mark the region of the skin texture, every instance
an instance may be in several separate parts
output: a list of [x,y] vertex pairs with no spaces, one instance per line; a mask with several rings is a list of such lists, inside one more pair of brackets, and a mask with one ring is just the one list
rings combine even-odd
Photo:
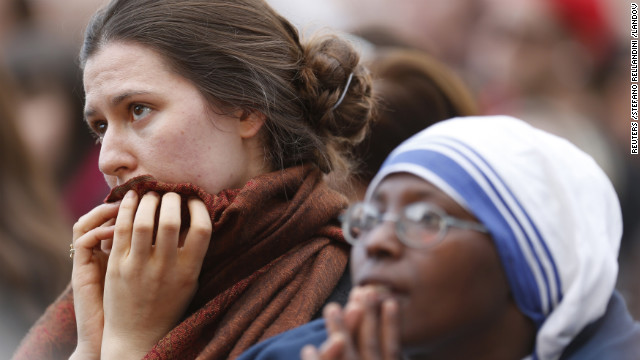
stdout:
[[[141,200],[134,191],[130,191],[120,204],[107,204],[99,206],[80,219],[74,227],[74,246],[75,250],[72,283],[74,291],[74,304],[78,326],[78,346],[72,358],[140,358],[175,325],[197,288],[197,279],[211,234],[211,224],[208,211],[199,199],[189,199],[188,204],[191,220],[188,230],[180,235],[180,196],[174,193],[167,193],[162,198],[153,192],[146,194]],[[159,207],[158,232],[153,246],[153,229],[157,207]]]
[[[197,289],[197,280],[210,238],[212,225],[205,205],[197,198],[187,200],[191,221],[188,228],[181,233],[180,195],[169,192],[161,197],[153,192],[140,196],[131,190],[120,203],[100,205],[79,219],[75,225],[73,237],[75,251],[72,282],[78,331],[78,345],[71,359],[140,359],[176,324]],[[84,76],[86,99],[85,115],[88,123],[102,144],[99,165],[109,186],[114,187],[138,175],[149,174],[164,182],[190,182],[210,193],[216,193],[224,189],[241,187],[248,179],[268,170],[263,165],[264,154],[257,135],[264,121],[262,114],[238,112],[237,116],[218,115],[215,110],[201,95],[193,84],[171,71],[158,54],[148,48],[131,43],[113,42],[106,44],[86,62]]]
[[108,184],[113,187],[139,175],[152,174],[160,181],[173,183],[186,182],[197,184],[209,193],[216,193],[224,189],[242,187],[247,180],[267,170],[264,166],[262,147],[256,135],[264,121],[263,116],[252,114],[239,121],[238,117],[218,115],[217,110],[204,99],[194,84],[173,72],[155,51],[133,43],[113,42],[107,44],[88,60],[85,66],[84,77],[86,96],[85,116],[90,127],[97,135],[102,145],[99,164]]
[[[303,359],[399,359],[401,352],[411,358],[446,359],[509,359],[526,357],[532,349],[535,332],[532,324],[517,309],[510,295],[509,287],[496,250],[489,235],[471,230],[449,228],[444,240],[433,248],[425,249],[408,248],[396,238],[393,222],[386,222],[364,236],[352,249],[351,258],[354,288],[344,309],[334,304],[326,307],[324,312],[329,338],[321,348],[305,347],[302,352]],[[426,201],[437,205],[450,215],[468,221],[478,221],[451,198],[431,184],[413,175],[403,173],[391,175],[383,180],[373,195],[372,202],[382,212],[399,213],[405,206],[418,201]]]

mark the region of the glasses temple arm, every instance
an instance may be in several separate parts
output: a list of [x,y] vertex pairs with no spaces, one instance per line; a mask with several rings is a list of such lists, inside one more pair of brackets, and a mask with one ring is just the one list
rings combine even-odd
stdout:
[[460,228],[473,230],[484,233],[488,233],[487,228],[483,224],[476,222],[468,221],[455,218],[450,216],[446,218],[447,225]]

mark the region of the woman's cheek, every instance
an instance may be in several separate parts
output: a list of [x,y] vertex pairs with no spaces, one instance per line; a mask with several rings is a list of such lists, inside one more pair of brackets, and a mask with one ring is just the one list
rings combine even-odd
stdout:
[[117,184],[117,178],[113,176],[105,175],[104,176],[105,180],[110,189],[113,189]]

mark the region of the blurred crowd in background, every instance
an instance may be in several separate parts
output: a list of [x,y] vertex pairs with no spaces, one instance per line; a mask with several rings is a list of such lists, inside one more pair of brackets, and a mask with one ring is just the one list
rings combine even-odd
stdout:
[[[630,1],[619,0],[270,0],[271,4],[299,27],[304,36],[327,29],[349,35],[370,62],[379,47],[401,47],[426,53],[450,67],[472,92],[482,114],[509,114],[567,138],[592,156],[610,177],[619,195],[623,211],[624,233],[620,255],[620,273],[618,285],[635,317],[640,320],[640,283],[635,276],[640,270],[640,157],[630,154]],[[1,0],[0,5],[0,75],[0,120],[3,132],[0,159],[0,287],[0,351],[13,347],[36,318],[68,283],[71,269],[68,253],[71,227],[77,218],[101,202],[108,192],[97,165],[99,148],[89,134],[82,118],[83,95],[81,78],[76,59],[85,26],[90,16],[106,0]]]

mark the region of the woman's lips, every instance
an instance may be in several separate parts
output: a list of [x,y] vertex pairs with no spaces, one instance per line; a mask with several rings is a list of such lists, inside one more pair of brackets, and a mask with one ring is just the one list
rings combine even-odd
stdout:
[[392,290],[389,286],[381,284],[371,284],[367,285],[354,287],[349,299],[349,305],[346,307],[353,306],[357,307],[366,306],[373,306],[377,308],[387,301],[392,300],[397,303],[404,301],[401,294]]
[[393,298],[396,299],[405,295],[407,292],[395,282],[388,279],[369,277],[356,282],[358,288],[366,294],[372,294],[368,295],[374,298],[378,301],[382,301]]

